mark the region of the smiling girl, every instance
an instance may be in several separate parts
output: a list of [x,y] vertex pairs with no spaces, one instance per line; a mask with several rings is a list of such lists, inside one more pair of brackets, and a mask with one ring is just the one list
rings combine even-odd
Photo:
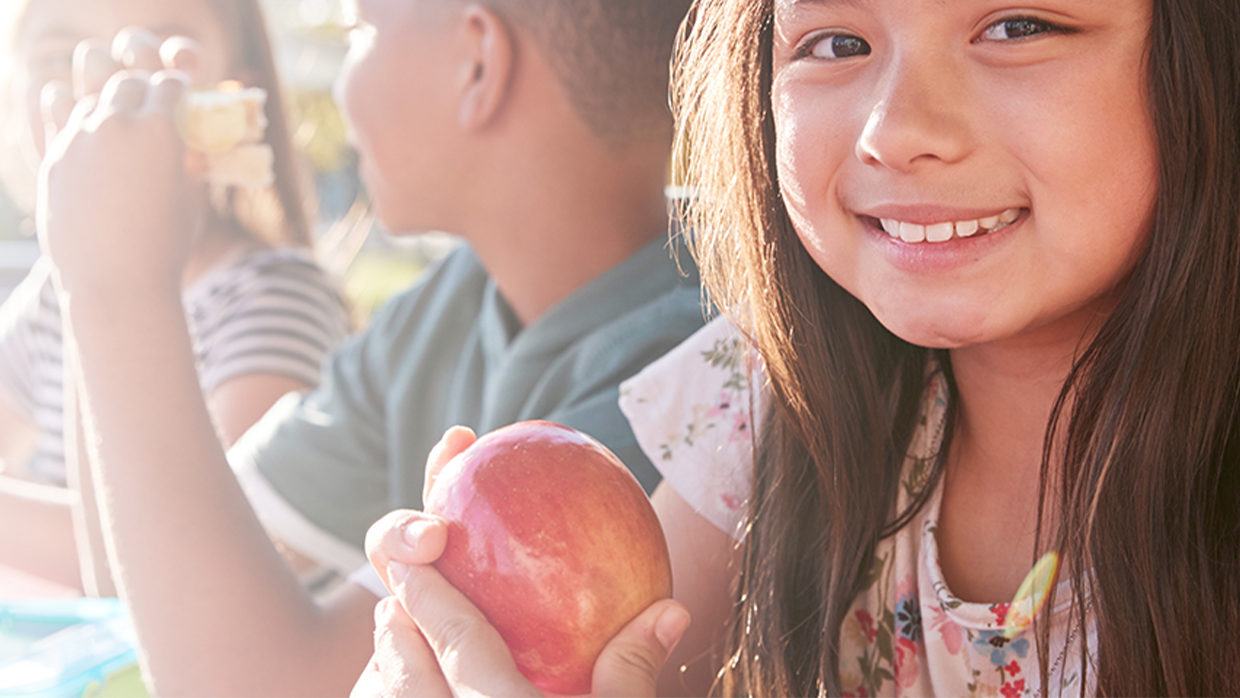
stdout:
[[[1240,614],[1240,518],[1240,239],[1237,54],[1240,8],[1232,4],[1127,0],[1003,2],[702,0],[684,44],[677,93],[693,183],[708,193],[695,208],[701,258],[713,295],[752,340],[763,361],[773,407],[761,433],[743,532],[737,608],[722,677],[724,691],[773,695],[838,694],[1108,693],[1113,695],[1222,694],[1240,691],[1240,666],[1208,658]],[[1035,625],[1014,635],[999,632],[1008,604],[1034,561],[1051,550],[1064,560],[1062,579]],[[700,448],[670,462],[665,470],[717,468]],[[694,504],[701,492],[685,486],[679,494]]]
[[[667,480],[654,497],[672,548],[676,593],[695,618],[663,671],[664,692],[763,695],[1230,695],[1240,692],[1240,665],[1222,656],[1240,616],[1240,128],[1240,5],[1202,0],[849,0],[699,0],[683,36],[674,89],[687,182],[701,193],[689,210],[705,284],[726,315],[624,386],[622,404],[641,443]],[[444,603],[471,612],[421,565],[436,557],[444,534],[438,522],[405,511],[372,528],[370,555],[401,601],[386,603],[371,678],[390,688],[426,672],[427,642],[449,684],[485,685],[459,668],[465,639],[434,635]],[[1004,626],[1011,603],[1036,560],[1053,551],[1063,564],[1034,623]],[[652,608],[612,644],[643,643],[655,664],[674,640],[668,611]],[[432,468],[471,439],[450,432]]]

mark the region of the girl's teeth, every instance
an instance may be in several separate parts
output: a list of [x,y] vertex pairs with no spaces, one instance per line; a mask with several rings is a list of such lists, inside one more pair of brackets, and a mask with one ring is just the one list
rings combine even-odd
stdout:
[[949,222],[929,225],[925,227],[925,239],[930,242],[943,242],[948,240],[952,237],[954,230],[954,225]]
[[972,220],[921,225],[890,219],[883,219],[879,221],[883,230],[889,235],[909,243],[930,242],[944,242],[954,237],[966,238],[981,233],[993,232],[1006,227],[1020,218],[1021,208],[1011,208],[998,215]]
[[926,230],[925,226],[903,222],[899,222],[899,229],[900,237],[904,242],[912,243],[923,242],[926,238]]

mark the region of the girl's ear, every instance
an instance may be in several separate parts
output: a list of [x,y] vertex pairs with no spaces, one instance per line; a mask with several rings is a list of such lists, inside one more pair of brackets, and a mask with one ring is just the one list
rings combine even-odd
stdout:
[[484,6],[472,4],[464,8],[460,16],[460,25],[466,44],[466,60],[462,62],[459,82],[461,89],[457,120],[461,127],[470,130],[482,127],[492,120],[500,110],[507,97],[515,63],[514,44],[512,30],[498,15]]

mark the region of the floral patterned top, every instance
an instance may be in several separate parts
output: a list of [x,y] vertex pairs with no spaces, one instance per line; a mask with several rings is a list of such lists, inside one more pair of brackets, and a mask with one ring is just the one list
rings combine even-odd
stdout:
[[[850,696],[1036,696],[1041,687],[1036,638],[1032,627],[1008,638],[1002,629],[1008,603],[967,603],[955,597],[942,579],[935,533],[941,497],[941,487],[909,525],[877,546],[869,586],[856,598],[842,627],[840,676]],[[762,415],[771,398],[757,354],[725,319],[719,318],[622,386],[620,404],[641,446],[672,487],[707,520],[739,540],[749,489],[755,415]],[[949,392],[945,378],[935,373],[923,399],[922,412],[904,467],[898,504],[902,507],[921,491],[942,438]],[[1049,684],[1053,695],[1095,695],[1094,671],[1082,687],[1079,626],[1071,622],[1068,582],[1060,582],[1052,615]],[[1091,650],[1096,644],[1091,617],[1086,632]]]

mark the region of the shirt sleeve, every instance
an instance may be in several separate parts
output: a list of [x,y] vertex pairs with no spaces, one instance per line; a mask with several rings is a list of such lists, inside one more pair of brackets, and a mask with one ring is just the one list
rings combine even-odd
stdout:
[[727,534],[738,537],[750,490],[753,456],[754,415],[761,415],[768,400],[762,387],[765,381],[754,350],[726,319],[721,316],[621,386],[619,403],[642,450],[676,492],[702,516]]
[[427,313],[444,312],[455,318],[462,314],[442,305],[440,296],[462,298],[461,289],[475,282],[473,254],[464,248],[442,261],[419,285],[393,298],[374,315],[366,330],[346,339],[328,361],[320,386],[308,392],[286,395],[233,446],[228,457],[260,518],[272,534],[303,554],[345,576],[367,563],[362,550],[368,526],[399,504],[395,494],[401,489],[391,473],[407,431],[418,428],[405,420],[427,421],[428,414],[410,412],[408,405],[417,405],[421,391],[409,387],[410,378],[424,367],[422,350],[441,339]]
[[329,364],[322,385],[306,394],[288,394],[234,444],[228,458],[261,521],[270,533],[299,552],[345,576],[367,562],[361,548],[367,526],[386,512],[388,486],[382,393],[373,374],[365,335],[347,340]]
[[694,283],[674,286],[649,303],[637,305],[586,341],[572,355],[570,398],[562,405],[543,415],[522,415],[548,419],[588,433],[612,450],[631,471],[648,494],[652,494],[663,477],[638,441],[619,404],[622,384],[675,348],[703,327],[705,313],[701,301],[700,288]]
[[19,413],[35,420],[36,403],[34,383],[36,355],[40,350],[39,333],[45,331],[49,323],[55,323],[55,337],[45,338],[60,342],[59,317],[53,308],[49,316],[44,298],[45,294],[53,294],[50,260],[41,257],[26,277],[11,293],[0,308],[0,399],[5,399]]
[[311,386],[319,384],[325,359],[349,331],[349,318],[345,303],[327,273],[307,259],[277,252],[237,266],[187,305],[193,327],[201,384],[206,394],[227,380],[243,375],[263,373],[287,376]]

